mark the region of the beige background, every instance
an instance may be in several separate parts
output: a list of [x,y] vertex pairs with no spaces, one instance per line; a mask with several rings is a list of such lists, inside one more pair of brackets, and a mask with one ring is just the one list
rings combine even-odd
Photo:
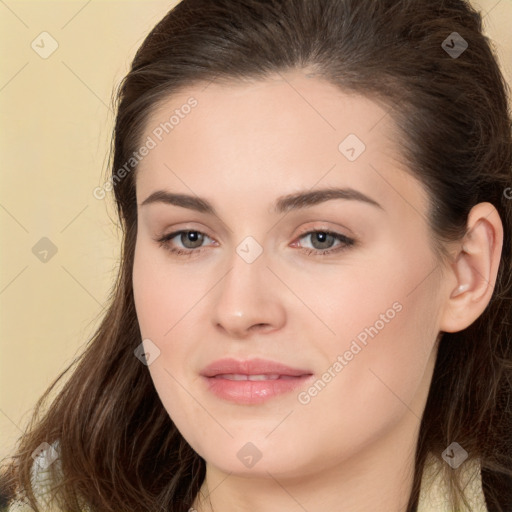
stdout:
[[[0,117],[1,121],[0,154],[1,177],[0,196],[1,256],[0,273],[0,458],[6,455],[21,432],[37,399],[51,382],[81,350],[98,324],[115,274],[119,242],[114,209],[108,195],[106,200],[96,200],[91,191],[105,181],[108,148],[113,122],[111,107],[112,92],[126,72],[136,50],[147,33],[177,1],[16,1],[0,0]],[[484,20],[487,33],[495,43],[500,62],[508,79],[512,84],[512,0],[481,0],[473,3],[486,13]],[[46,262],[41,261],[48,247],[43,244],[34,255],[33,248],[45,236],[58,249],[55,254],[48,253]],[[59,46],[46,60],[38,54],[51,49],[52,36]]]

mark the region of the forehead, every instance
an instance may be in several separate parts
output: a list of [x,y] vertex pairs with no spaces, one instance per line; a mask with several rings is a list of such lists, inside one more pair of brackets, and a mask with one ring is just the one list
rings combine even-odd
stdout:
[[311,188],[317,183],[324,185],[361,187],[381,195],[390,195],[390,186],[386,178],[394,171],[393,179],[400,181],[400,190],[409,196],[416,194],[419,202],[423,200],[423,192],[407,172],[397,148],[398,133],[386,106],[362,95],[345,92],[325,81],[302,72],[296,71],[276,75],[264,80],[241,83],[202,83],[171,95],[153,111],[146,125],[142,141],[152,139],[154,146],[139,164],[137,175],[137,193],[139,202],[157,187],[178,189],[182,192],[206,196],[221,184],[225,195],[261,190],[277,196],[295,189]]
[[[394,137],[391,131],[393,123],[385,123],[389,108],[359,94],[343,92],[332,84],[322,79],[310,77],[300,70],[271,76],[265,80],[223,83],[202,83],[169,96],[154,109],[146,125],[145,134],[152,134],[161,142],[161,137],[178,151],[183,139],[193,145],[192,134],[205,149],[214,150],[217,146],[216,142],[224,141],[227,136],[231,141],[230,157],[238,147],[238,156],[250,157],[251,152],[265,153],[274,156],[281,150],[291,149],[285,143],[293,144],[296,154],[302,154],[297,143],[310,141],[303,149],[317,148],[317,153],[339,154],[338,144],[351,134],[355,135],[370,149],[392,149],[385,139],[386,135]],[[224,143],[219,152],[225,153],[228,148]],[[196,104],[190,108],[191,99]],[[382,129],[374,130],[380,124]],[[275,143],[278,136],[279,144]]]

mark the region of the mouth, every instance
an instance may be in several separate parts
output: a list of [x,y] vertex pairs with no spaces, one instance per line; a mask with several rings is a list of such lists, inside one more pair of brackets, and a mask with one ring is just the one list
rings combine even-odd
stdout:
[[288,366],[268,360],[256,359],[244,361],[239,361],[232,359],[223,359],[215,362],[206,367],[201,373],[203,381],[206,385],[206,389],[218,398],[239,404],[259,404],[283,394],[289,393],[299,387],[303,386],[313,375],[311,371]]
[[235,381],[244,381],[248,380],[253,381],[278,380],[278,379],[289,380],[297,378],[296,376],[275,374],[261,374],[257,375],[239,374],[219,374],[210,378],[220,378]]

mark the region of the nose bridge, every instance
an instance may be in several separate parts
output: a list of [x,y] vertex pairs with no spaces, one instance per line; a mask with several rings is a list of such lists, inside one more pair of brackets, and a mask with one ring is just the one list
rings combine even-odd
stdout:
[[222,326],[225,330],[240,337],[254,325],[277,328],[284,322],[284,313],[283,306],[279,301],[278,290],[274,289],[276,283],[271,282],[273,276],[267,267],[268,261],[267,253],[255,238],[248,236],[237,245],[230,261],[230,269],[220,284],[218,299],[215,303],[213,317],[214,324]]

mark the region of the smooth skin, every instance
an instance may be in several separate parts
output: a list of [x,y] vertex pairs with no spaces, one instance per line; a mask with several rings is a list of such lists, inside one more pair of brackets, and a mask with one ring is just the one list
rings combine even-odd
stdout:
[[[452,260],[444,262],[435,256],[427,217],[427,192],[400,161],[396,130],[387,108],[361,95],[348,94],[302,69],[277,75],[263,81],[199,84],[175,94],[150,115],[142,141],[192,96],[199,102],[140,162],[136,178],[138,229],[133,275],[136,309],[143,339],[150,339],[161,353],[148,367],[160,399],[182,435],[207,464],[206,480],[193,506],[197,511],[319,512],[327,510],[396,512],[405,510],[411,489],[417,436],[433,372],[439,333],[461,331],[482,314],[492,295],[502,249],[503,227],[497,211],[489,202],[474,206],[468,218],[468,237],[448,247]],[[259,357],[310,370],[318,380],[365,328],[372,326],[397,302],[402,309],[305,405],[294,391],[256,405],[242,405],[217,398],[207,390],[199,372],[208,364],[224,356],[242,360]],[[352,188],[380,203],[380,207],[354,199],[333,199],[305,208],[277,214],[272,210],[279,196],[329,187]],[[213,205],[216,215],[161,202],[142,203],[156,190],[202,197]],[[367,147],[353,162],[338,147],[349,134],[355,134]],[[236,250],[248,236],[254,239],[263,252],[249,264]],[[248,468],[236,454],[250,442],[262,458]],[[355,241],[352,245],[304,233],[314,230],[336,232]],[[162,246],[157,239],[180,230],[196,231],[191,237],[177,235]],[[196,252],[192,256],[172,253],[171,248]],[[321,256],[320,251],[342,247],[340,251]]]

